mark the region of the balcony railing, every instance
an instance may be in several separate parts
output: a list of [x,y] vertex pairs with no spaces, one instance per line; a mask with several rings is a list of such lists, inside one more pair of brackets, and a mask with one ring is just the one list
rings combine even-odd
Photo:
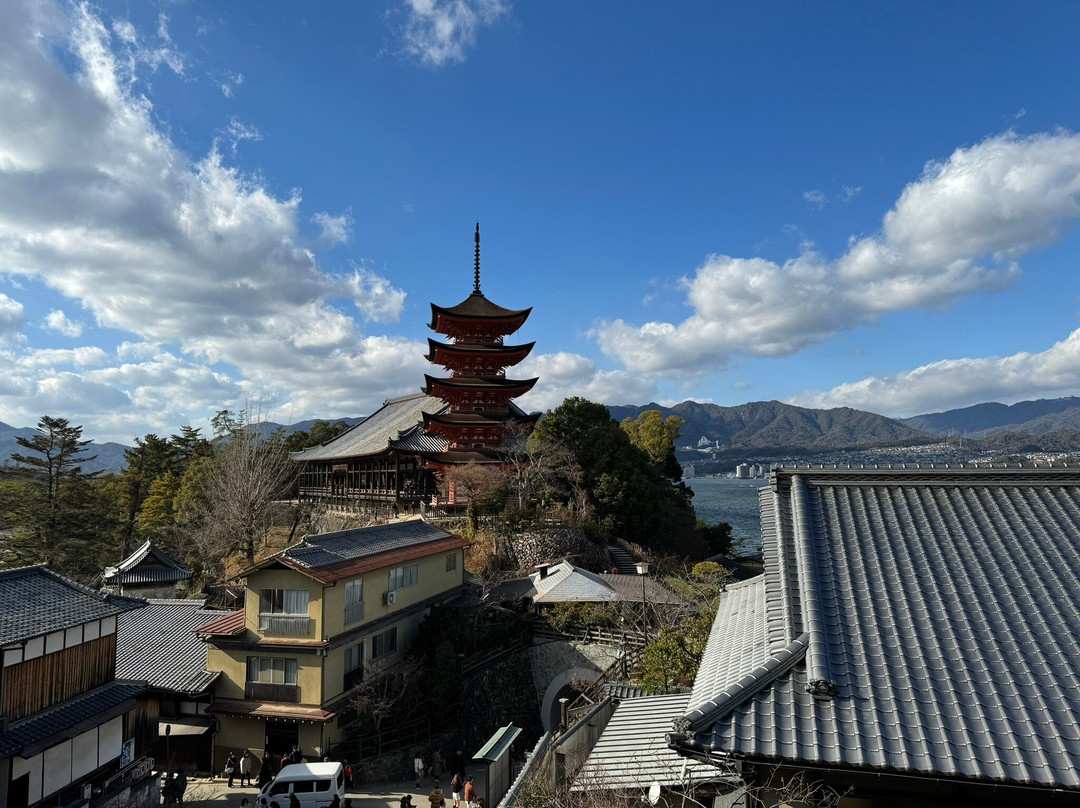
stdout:
[[356,622],[363,620],[364,616],[364,603],[361,601],[356,603],[347,604],[345,608],[345,624],[350,625]]
[[283,636],[306,637],[310,635],[310,618],[305,616],[270,614],[259,614],[259,629],[261,633]]
[[295,703],[299,703],[299,689],[297,685],[289,684],[277,684],[248,681],[245,687],[245,698],[249,700],[261,701]]

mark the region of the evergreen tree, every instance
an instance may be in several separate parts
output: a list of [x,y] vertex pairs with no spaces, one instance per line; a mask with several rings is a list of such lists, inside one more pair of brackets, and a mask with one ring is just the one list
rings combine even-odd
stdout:
[[86,579],[100,571],[97,567],[102,555],[100,536],[96,532],[95,514],[97,502],[90,484],[96,473],[83,473],[82,464],[94,459],[96,455],[86,456],[86,447],[92,441],[82,439],[82,426],[72,426],[67,419],[43,416],[37,424],[38,434],[31,438],[17,437],[17,442],[26,452],[14,452],[11,457],[30,484],[28,498],[21,508],[19,526],[12,541],[8,544],[6,563],[11,564],[49,563],[63,572]]

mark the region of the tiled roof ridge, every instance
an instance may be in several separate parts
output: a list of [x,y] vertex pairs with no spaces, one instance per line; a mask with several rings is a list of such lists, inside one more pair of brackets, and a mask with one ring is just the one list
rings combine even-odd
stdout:
[[147,603],[153,605],[179,605],[190,606],[198,608],[205,606],[207,598],[147,598]]
[[818,575],[818,559],[810,523],[811,517],[805,481],[801,475],[795,474],[791,477],[792,493],[792,511],[797,572],[801,598],[803,631],[810,637],[807,652],[808,691],[828,695],[835,687],[831,681],[825,644],[825,624]]
[[[718,718],[753,696],[773,681],[784,675],[803,659],[810,643],[810,636],[804,632],[797,637],[782,650],[723,690],[716,698],[709,700],[675,721],[673,735],[686,736],[692,732],[706,727]],[[675,738],[668,736],[672,740],[690,740],[690,738]]]
[[389,397],[383,401],[383,407],[408,401],[423,397],[427,397],[427,395],[421,391],[395,397]]
[[770,472],[799,473],[809,476],[821,476],[838,477],[847,472],[853,473],[857,478],[879,476],[886,479],[901,478],[924,479],[929,475],[956,478],[970,477],[980,479],[997,475],[1026,478],[1031,477],[1032,472],[1038,472],[1036,479],[1049,475],[1073,479],[1080,479],[1080,465],[1059,461],[1047,461],[1043,463],[1035,461],[1012,464],[974,461],[969,463],[908,463],[886,464],[778,464],[771,467]]

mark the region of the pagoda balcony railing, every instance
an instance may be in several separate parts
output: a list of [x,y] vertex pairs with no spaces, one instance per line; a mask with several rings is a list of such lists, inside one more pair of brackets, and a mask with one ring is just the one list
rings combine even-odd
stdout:
[[281,684],[247,681],[245,688],[245,699],[256,701],[294,703],[299,703],[299,687],[294,684]]
[[308,616],[269,614],[259,614],[259,633],[281,636],[302,637],[310,636],[311,620]]

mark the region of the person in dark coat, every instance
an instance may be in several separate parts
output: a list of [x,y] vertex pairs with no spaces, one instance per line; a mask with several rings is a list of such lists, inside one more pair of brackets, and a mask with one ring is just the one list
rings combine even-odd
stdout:
[[224,772],[228,779],[228,787],[230,788],[234,787],[234,781],[237,765],[237,761],[234,753],[230,752],[226,761],[224,768]]
[[274,776],[272,762],[269,754],[265,753],[261,760],[260,768],[258,774],[257,785],[260,791],[268,783],[272,780]]
[[183,805],[185,792],[187,787],[187,776],[182,768],[178,769],[175,783],[175,789],[177,804]]

